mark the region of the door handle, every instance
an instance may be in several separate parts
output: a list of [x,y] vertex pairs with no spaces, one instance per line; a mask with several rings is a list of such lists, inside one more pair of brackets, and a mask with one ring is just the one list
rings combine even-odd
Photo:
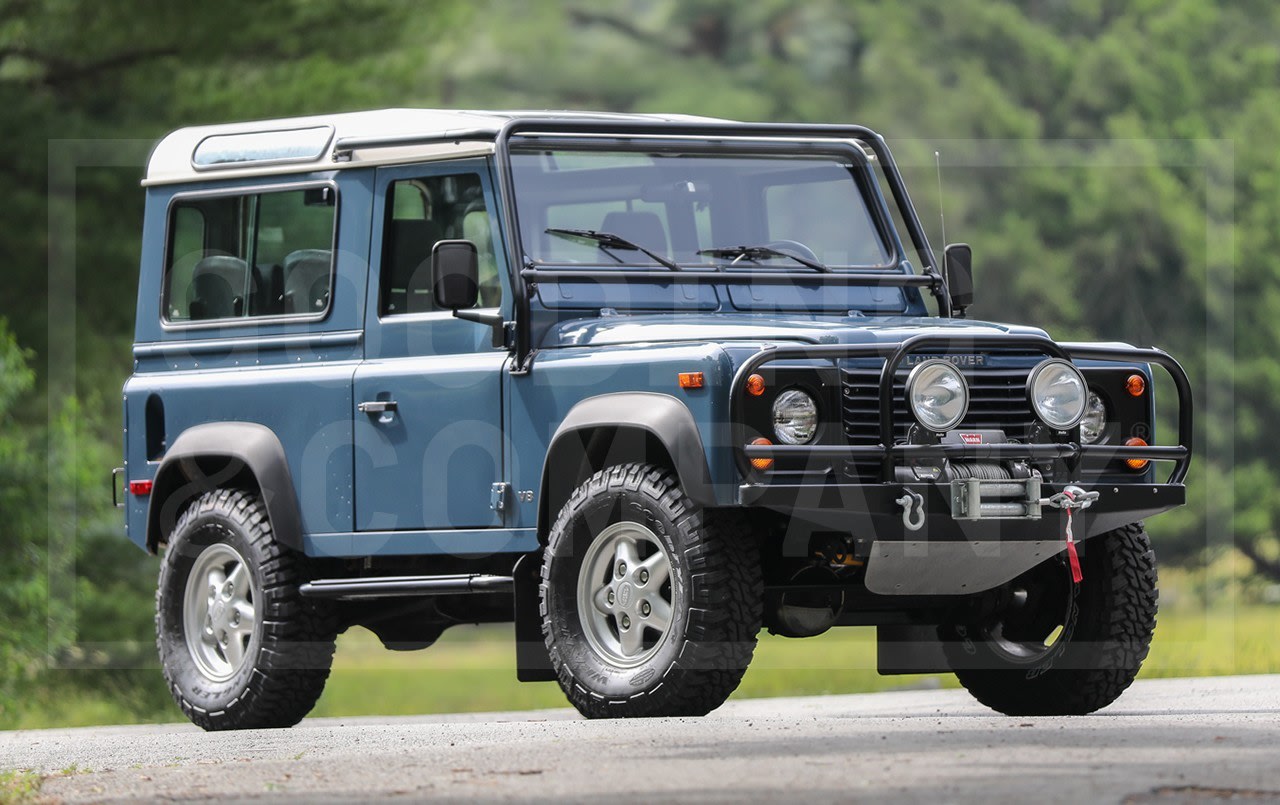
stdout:
[[370,414],[378,413],[379,414],[395,412],[398,408],[398,404],[393,400],[376,400],[372,401],[363,401],[358,404],[358,410],[363,413]]

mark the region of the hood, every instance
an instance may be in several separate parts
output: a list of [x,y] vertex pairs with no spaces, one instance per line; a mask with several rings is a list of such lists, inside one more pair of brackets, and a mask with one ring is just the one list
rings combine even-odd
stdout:
[[1043,330],[1031,327],[978,321],[920,317],[818,317],[810,318],[748,314],[704,314],[616,315],[563,322],[551,328],[540,346],[544,349],[589,346],[609,346],[680,342],[769,342],[784,341],[823,344],[894,342],[925,333],[950,334],[1003,334],[1048,336]]

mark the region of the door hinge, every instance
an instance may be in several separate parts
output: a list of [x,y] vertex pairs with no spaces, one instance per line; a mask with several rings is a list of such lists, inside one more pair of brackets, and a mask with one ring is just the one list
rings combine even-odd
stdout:
[[507,493],[510,485],[506,483],[494,483],[491,487],[491,501],[490,506],[493,511],[500,513],[504,513],[507,503]]

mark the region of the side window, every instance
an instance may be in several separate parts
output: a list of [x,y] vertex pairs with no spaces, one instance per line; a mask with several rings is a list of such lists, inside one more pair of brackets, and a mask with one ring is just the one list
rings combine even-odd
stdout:
[[171,208],[169,255],[165,281],[164,314],[166,321],[177,323],[271,316],[320,316],[328,309],[332,283],[336,201],[332,187],[319,187],[298,190],[180,199]]
[[380,313],[385,316],[439,311],[432,296],[431,258],[434,245],[441,240],[466,239],[475,243],[479,255],[480,307],[498,307],[501,302],[502,292],[494,246],[492,217],[486,207],[479,174],[473,173],[397,180],[388,188],[380,283]]

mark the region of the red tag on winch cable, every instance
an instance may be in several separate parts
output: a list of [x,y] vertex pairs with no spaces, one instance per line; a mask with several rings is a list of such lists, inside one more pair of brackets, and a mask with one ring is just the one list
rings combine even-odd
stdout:
[[1083,577],[1082,570],[1077,550],[1072,531],[1072,510],[1068,507],[1067,513],[1066,536],[1065,534],[1066,547],[1073,583],[1078,584],[1082,582]]

